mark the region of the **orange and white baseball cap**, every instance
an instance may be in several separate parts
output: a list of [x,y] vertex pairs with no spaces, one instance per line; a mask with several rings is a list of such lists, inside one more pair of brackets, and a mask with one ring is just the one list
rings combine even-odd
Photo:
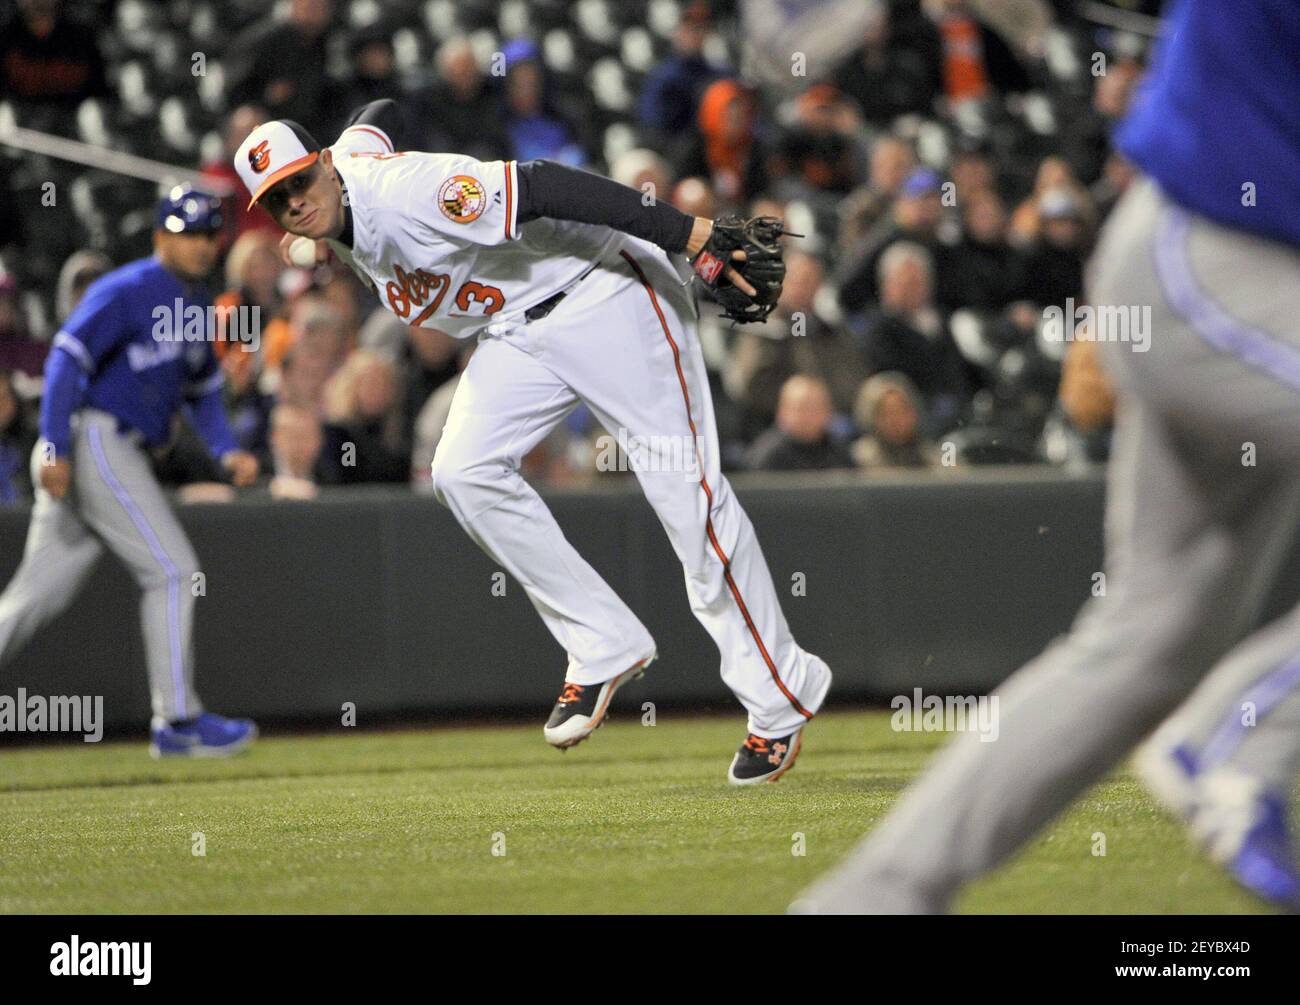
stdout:
[[296,173],[309,167],[318,159],[321,148],[314,138],[300,125],[290,120],[276,120],[264,123],[253,130],[240,146],[234,157],[234,167],[252,197],[248,205],[250,210],[273,186]]

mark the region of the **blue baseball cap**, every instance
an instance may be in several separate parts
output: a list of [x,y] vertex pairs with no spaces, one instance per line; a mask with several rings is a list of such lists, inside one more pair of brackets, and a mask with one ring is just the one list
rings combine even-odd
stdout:
[[188,184],[174,186],[159,202],[157,216],[157,228],[172,233],[197,232],[209,233],[221,230],[224,220],[220,199]]
[[538,44],[527,38],[518,38],[506,43],[501,50],[507,69],[512,68],[520,62],[531,61],[541,61],[541,51]]
[[905,180],[901,189],[901,195],[912,197],[932,194],[938,192],[942,184],[942,178],[937,172],[928,168],[916,168]]

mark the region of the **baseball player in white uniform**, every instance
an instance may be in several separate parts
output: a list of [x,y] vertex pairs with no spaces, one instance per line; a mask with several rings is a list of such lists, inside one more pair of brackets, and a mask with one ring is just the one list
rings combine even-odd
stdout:
[[[608,431],[641,446],[629,460],[682,562],[692,609],[720,648],[722,677],[748,711],[748,732],[727,773],[735,785],[776,780],[795,763],[804,726],[822,706],[832,678],[826,663],[796,644],[751,524],[720,469],[717,431],[696,325],[688,257],[705,258],[714,226],[602,177],[549,162],[480,161],[451,153],[397,152],[401,117],[391,100],[362,108],[332,147],[324,149],[295,122],[273,120],[254,129],[235,154],[235,166],[249,191],[290,234],[315,239],[321,259],[331,251],[349,265],[399,320],[479,341],[462,378],[432,468],[434,491],[475,541],[518,581],[568,658],[564,687],[544,730],[547,741],[561,750],[581,742],[602,723],[615,690],[654,661],[657,646],[645,626],[564,537],[551,513],[519,473],[520,460],[582,401]],[[725,275],[745,289],[738,255]]]

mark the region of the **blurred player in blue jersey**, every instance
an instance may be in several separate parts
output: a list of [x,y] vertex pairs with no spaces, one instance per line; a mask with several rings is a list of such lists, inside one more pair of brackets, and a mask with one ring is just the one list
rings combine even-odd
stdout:
[[[1118,146],[1144,173],[1110,219],[1092,265],[1090,302],[1111,319],[1093,334],[1119,390],[1120,404],[1106,515],[1106,591],[1086,604],[1069,633],[1011,678],[1001,691],[1000,739],[985,744],[972,732],[954,740],[887,818],[842,865],[800,896],[794,912],[943,912],[962,883],[1000,864],[1155,729],[1137,758],[1137,772],[1162,801],[1188,823],[1195,840],[1243,886],[1280,906],[1300,910],[1300,880],[1287,822],[1300,753],[1300,608],[1246,637],[1295,533],[1300,512],[1300,100],[1300,4],[1293,0],[1183,0],[1170,6],[1149,79],[1117,136]],[[1120,335],[1116,319],[1150,309],[1149,352]]]
[[238,752],[257,736],[254,723],[205,712],[193,688],[193,627],[198,561],[153,473],[148,451],[168,443],[176,410],[185,407],[210,450],[240,487],[257,479],[257,460],[238,448],[223,411],[222,380],[208,323],[211,299],[202,282],[216,263],[222,220],[219,200],[181,185],[160,202],[153,255],[112,271],[93,283],[55,338],[46,366],[39,441],[31,459],[36,498],[22,563],[0,599],[0,665],[70,604],[107,548],[128,566],[142,589],[141,616],[153,707],[151,752],[156,756],[217,756]]

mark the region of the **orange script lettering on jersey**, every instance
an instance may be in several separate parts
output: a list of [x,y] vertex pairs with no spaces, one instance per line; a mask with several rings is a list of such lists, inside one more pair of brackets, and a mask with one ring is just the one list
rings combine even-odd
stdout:
[[[423,269],[408,274],[399,264],[394,267],[396,280],[386,283],[386,292],[389,306],[400,319],[406,320],[416,306],[425,308],[410,324],[419,324],[436,311],[447,291],[450,280],[449,274],[435,274]],[[425,306],[427,300],[432,294],[433,300]]]
[[[396,316],[412,325],[419,325],[436,312],[449,288],[450,274],[431,273],[423,268],[409,273],[399,265],[394,265],[395,280],[385,284],[388,303]],[[463,313],[457,316],[489,316],[501,310],[507,299],[499,288],[468,280],[459,289],[454,299],[455,304]],[[420,313],[408,321],[413,310],[422,307]]]

